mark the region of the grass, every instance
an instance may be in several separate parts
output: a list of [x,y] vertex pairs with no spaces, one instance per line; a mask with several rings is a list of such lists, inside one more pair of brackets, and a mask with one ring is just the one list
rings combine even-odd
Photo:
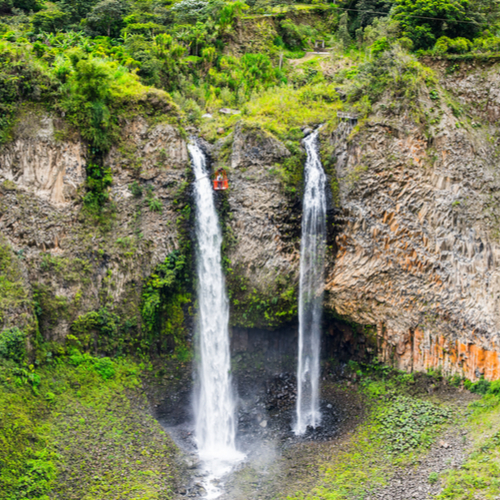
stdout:
[[33,499],[45,500],[52,499],[76,500],[107,499],[164,500],[170,498],[175,481],[176,469],[174,464],[175,446],[148,412],[140,381],[141,367],[129,360],[113,360],[75,353],[70,358],[42,369],[26,367],[0,360],[0,456],[0,498],[6,500]]
[[450,471],[443,476],[443,491],[436,499],[441,500],[470,500],[478,498],[486,500],[500,498],[500,396],[488,394],[482,400],[472,403],[470,407],[471,413],[466,427],[471,430],[469,437],[472,442],[472,451],[464,465],[458,470]]
[[281,138],[289,138],[291,134],[296,134],[298,129],[302,126],[324,123],[331,120],[342,107],[341,103],[335,90],[334,85],[325,83],[307,85],[299,89],[295,89],[290,86],[272,89],[262,93],[258,98],[246,104],[243,112],[246,123],[253,125],[258,125]]
[[397,467],[412,465],[425,454],[442,429],[452,421],[451,411],[446,407],[422,398],[408,395],[414,383],[412,377],[405,374],[398,374],[387,377],[383,374],[364,375],[358,369],[357,376],[361,376],[360,390],[371,406],[367,418],[357,426],[352,435],[335,449],[335,454],[323,464],[321,470],[322,476],[321,483],[310,492],[299,492],[292,496],[287,497],[287,500],[363,500],[371,492],[385,486]]

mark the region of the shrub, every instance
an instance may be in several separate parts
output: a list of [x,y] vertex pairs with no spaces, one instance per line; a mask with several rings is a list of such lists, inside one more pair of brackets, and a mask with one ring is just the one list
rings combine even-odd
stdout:
[[500,380],[496,380],[490,383],[489,392],[496,395],[500,395]]
[[140,184],[136,181],[135,181],[129,185],[129,189],[133,196],[137,198],[139,198],[142,196],[143,192],[143,190]]
[[469,51],[472,45],[470,41],[464,38],[460,37],[453,39],[443,36],[438,39],[433,49],[438,53],[453,53],[458,54],[465,53]]
[[429,475],[428,480],[430,484],[435,484],[438,480],[438,474],[435,472],[431,472]]
[[95,363],[95,370],[101,375],[103,379],[107,380],[115,376],[115,370],[113,362],[110,358],[105,357],[105,358],[98,359]]
[[474,383],[468,380],[467,379],[464,383],[465,388],[469,390],[474,393],[484,395],[488,393],[490,388],[491,382],[483,378],[480,379],[480,380]]
[[26,355],[26,347],[25,343],[26,337],[25,333],[16,327],[13,327],[0,332],[0,356],[6,359],[10,359],[16,362],[20,362],[23,361]]
[[155,212],[162,212],[163,206],[161,202],[158,198],[148,198],[148,204],[150,211]]
[[387,37],[383,37],[375,41],[371,47],[371,51],[372,53],[375,57],[379,55],[380,53],[385,51],[389,49],[390,47],[389,41],[388,41]]

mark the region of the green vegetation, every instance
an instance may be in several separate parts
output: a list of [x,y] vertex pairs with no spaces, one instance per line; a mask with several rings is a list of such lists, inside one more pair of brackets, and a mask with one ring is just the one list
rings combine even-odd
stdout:
[[75,351],[64,361],[47,365],[41,369],[0,360],[0,437],[2,466],[0,470],[0,498],[7,500],[60,498],[73,499],[79,498],[168,499],[175,484],[176,470],[174,459],[175,447],[156,422],[148,415],[147,404],[140,390],[141,384],[139,377],[141,367],[126,359],[95,358]]
[[189,291],[190,273],[186,255],[177,250],[167,256],[164,262],[158,265],[143,287],[141,311],[144,327],[144,336],[141,341],[140,348],[146,351],[153,348],[157,352],[180,354],[182,361],[186,361],[186,334],[185,307],[191,303],[191,295]]
[[466,429],[471,429],[468,438],[472,441],[473,451],[460,469],[445,473],[443,478],[444,488],[442,492],[436,499],[441,500],[467,500],[475,498],[496,499],[500,494],[500,387],[499,380],[492,384],[492,389],[482,399],[470,405],[470,414]]
[[388,480],[398,467],[414,465],[426,452],[444,426],[453,421],[451,408],[443,405],[424,396],[425,392],[416,390],[417,381],[413,375],[403,374],[382,365],[368,365],[349,362],[349,370],[360,383],[360,391],[369,405],[369,411],[367,417],[357,425],[355,430],[344,446],[339,447],[338,452],[321,467],[322,475],[320,485],[309,492],[303,492],[287,498],[291,500],[315,500],[319,499],[334,500],[350,500],[354,498],[364,498],[371,492],[386,485]]
[[[221,158],[228,161],[235,128],[280,139],[291,155],[267,173],[278,176],[288,196],[300,197],[304,159],[302,128],[323,125],[322,134],[330,139],[338,124],[338,111],[357,113],[361,130],[374,107],[389,120],[397,114],[429,126],[440,122],[440,105],[448,105],[457,119],[464,114],[459,104],[453,103],[424,62],[428,58],[464,59],[500,56],[500,14],[493,0],[344,0],[338,3],[204,0],[56,0],[0,0],[0,145],[12,139],[24,110],[46,111],[86,142],[86,185],[79,195],[87,240],[74,260],[43,252],[37,262],[40,279],[27,290],[20,264],[24,256],[0,241],[0,497],[9,500],[83,497],[81,484],[86,484],[86,498],[170,498],[173,446],[148,416],[143,397],[139,395],[141,367],[122,356],[132,355],[136,360],[168,356],[181,363],[191,360],[188,326],[193,314],[193,291],[189,173],[185,174],[174,201],[179,239],[177,246],[149,275],[140,268],[117,305],[112,293],[118,286],[108,261],[124,267],[140,254],[152,255],[139,224],[142,210],[157,220],[165,216],[163,202],[150,184],[142,183],[140,163],[124,143],[121,130],[135,117],[142,116],[147,124],[176,123],[184,138],[193,125],[211,144],[225,138]],[[323,466],[322,484],[312,493],[298,494],[296,498],[356,499],[384,484],[394,467],[411,463],[430,446],[440,429],[452,420],[450,409],[414,392],[415,378],[360,365],[351,367],[370,406],[368,418],[358,427],[348,448]],[[444,481],[443,499],[471,499],[475,488],[491,498],[499,493],[498,383],[458,381],[484,399],[471,408],[470,422],[476,426],[473,454],[463,468],[440,477],[431,472],[428,482]],[[281,276],[263,293],[226,258],[234,235],[224,230],[225,267],[232,309],[231,321],[235,326],[277,328],[297,317],[296,284]],[[115,145],[130,160],[133,231],[112,233],[115,209],[110,193],[114,177],[106,158]],[[332,144],[322,150],[334,197],[339,198]],[[97,299],[87,308],[81,307],[100,266],[105,268]],[[323,40],[331,54],[303,57]],[[8,179],[1,184],[2,193],[15,194],[16,184]],[[219,198],[225,222],[229,216],[227,193]],[[355,182],[366,166],[360,165],[345,182]],[[434,110],[424,110],[421,101],[431,101]],[[102,244],[104,234],[114,241]]]
[[230,320],[232,325],[253,328],[259,327],[276,328],[296,318],[298,304],[295,286],[282,277],[278,277],[272,290],[267,293],[253,288],[237,269],[228,268],[226,276],[228,290],[232,308]]

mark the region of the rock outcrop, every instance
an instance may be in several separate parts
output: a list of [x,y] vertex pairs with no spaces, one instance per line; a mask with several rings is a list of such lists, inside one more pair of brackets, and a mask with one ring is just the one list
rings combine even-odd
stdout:
[[[157,265],[179,246],[179,210],[184,204],[188,160],[186,144],[178,129],[166,123],[148,124],[142,117],[131,121],[123,127],[123,141],[111,150],[105,162],[111,167],[113,178],[109,205],[98,222],[93,214],[83,209],[82,197],[85,193],[86,144],[75,134],[69,134],[63,121],[41,112],[24,118],[14,132],[14,140],[0,149],[0,232],[19,257],[17,264],[26,276],[29,287],[25,297],[35,303],[41,334],[48,340],[63,343],[72,330],[74,321],[90,312],[116,314],[129,331],[139,335],[141,294],[143,282]],[[4,325],[12,324],[11,320],[5,318]]]
[[72,139],[58,140],[56,136],[56,132],[62,133],[64,124],[50,116],[40,112],[30,111],[21,115],[15,127],[14,134],[14,140],[5,146],[0,152],[0,181],[14,182],[18,189],[28,192],[56,206],[63,206],[72,202],[79,187],[85,180],[85,170],[86,154],[84,146],[78,137]]
[[[496,201],[500,187],[500,181],[494,146],[488,137],[487,128],[475,128],[458,120],[445,103],[441,103],[440,122],[425,132],[423,128],[403,119],[389,119],[382,112],[372,117],[349,142],[347,154],[337,164],[337,174],[340,186],[341,230],[337,236],[337,249],[326,279],[327,307],[356,322],[377,325],[380,358],[405,370],[441,369],[448,374],[460,374],[472,379],[482,377],[495,379],[500,377],[499,254],[500,249],[497,225],[499,205]],[[436,104],[429,101],[423,104],[423,111],[428,111]]]
[[[404,370],[442,369],[445,374],[462,374],[471,379],[500,377],[500,229],[500,180],[497,162],[497,78],[494,69],[448,72],[438,65],[442,85],[422,97],[415,110],[421,120],[389,112],[390,104],[382,101],[366,121],[354,130],[342,123],[333,133],[328,127],[322,131],[323,157],[329,156],[335,166],[336,188],[330,209],[325,302],[325,331],[342,339],[335,344],[355,353],[376,349],[380,358]],[[182,224],[184,238],[189,238],[189,160],[184,137],[174,125],[137,118],[124,125],[122,142],[111,150],[106,160],[112,171],[109,212],[98,224],[82,208],[85,180],[86,146],[61,120],[42,113],[31,112],[21,118],[12,142],[0,148],[0,230],[9,246],[9,260],[15,256],[18,282],[30,287],[23,299],[32,298],[44,336],[60,343],[74,330],[75,319],[89,312],[106,310],[121,317],[131,330],[140,330],[140,310],[142,287],[157,265],[180,246]],[[229,136],[209,148],[213,167],[227,167],[232,189],[216,195],[225,233],[225,263],[234,327],[276,329],[296,320],[301,224],[300,195],[286,187],[279,167],[290,160],[290,151],[269,133],[244,124],[244,117]],[[342,318],[361,325],[355,333],[340,323]],[[11,314],[33,314],[29,307]],[[361,340],[369,331],[369,342]]]

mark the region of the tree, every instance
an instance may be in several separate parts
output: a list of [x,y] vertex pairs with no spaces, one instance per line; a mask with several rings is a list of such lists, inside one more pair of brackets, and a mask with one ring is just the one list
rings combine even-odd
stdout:
[[123,2],[119,0],[103,0],[97,4],[87,16],[86,19],[87,23],[86,24],[89,29],[94,32],[102,35],[113,36],[115,37],[119,35],[120,31],[124,26],[124,22],[123,19],[127,12],[127,5]]
[[352,42],[348,29],[348,15],[345,11],[341,16],[339,22],[339,26],[337,35],[339,39],[342,43],[346,49]]
[[388,15],[393,2],[386,0],[358,0],[356,7],[359,11],[357,22],[357,26],[358,25],[363,28],[371,24],[374,20],[376,18],[384,17],[384,14]]
[[78,23],[87,16],[88,13],[92,10],[93,6],[97,4],[99,0],[61,0],[58,4],[59,8],[70,15],[70,21],[75,24]]
[[36,32],[45,32],[54,33],[63,29],[67,26],[69,19],[69,14],[56,8],[42,11],[35,14],[32,20],[32,24]]
[[402,29],[402,36],[410,38],[413,42],[415,49],[430,49],[440,37],[445,36],[452,38],[460,36],[470,39],[479,32],[482,26],[483,18],[480,12],[474,11],[469,0],[396,0],[393,17],[400,22]]

